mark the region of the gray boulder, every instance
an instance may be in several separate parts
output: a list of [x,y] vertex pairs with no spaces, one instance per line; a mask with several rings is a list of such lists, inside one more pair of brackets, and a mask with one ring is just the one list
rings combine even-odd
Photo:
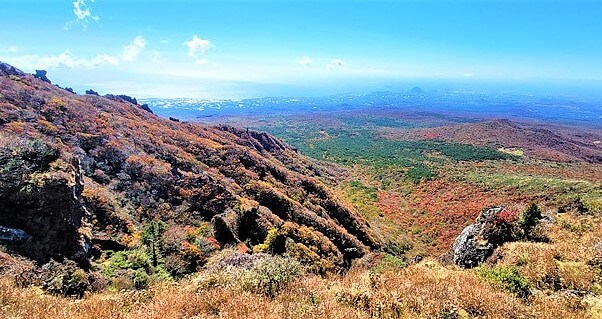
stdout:
[[456,239],[452,247],[453,260],[455,264],[465,268],[471,268],[477,266],[493,253],[494,249],[497,247],[497,243],[490,240],[487,231],[491,226],[496,217],[503,209],[499,207],[495,207],[485,211],[476,219],[475,223],[466,227]]

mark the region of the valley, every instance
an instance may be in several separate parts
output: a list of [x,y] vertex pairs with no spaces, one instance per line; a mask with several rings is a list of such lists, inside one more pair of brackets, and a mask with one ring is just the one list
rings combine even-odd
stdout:
[[[459,232],[476,218],[483,209],[497,205],[526,205],[534,201],[551,211],[576,201],[585,201],[587,206],[597,211],[602,209],[602,146],[602,131],[595,123],[577,128],[566,126],[562,121],[536,120],[507,120],[514,115],[498,110],[498,119],[467,109],[441,111],[442,107],[423,105],[430,99],[413,96],[419,107],[405,106],[385,107],[377,105],[350,106],[344,111],[337,106],[314,109],[309,113],[291,114],[286,102],[279,103],[279,108],[260,105],[270,111],[240,108],[233,114],[227,109],[219,116],[198,116],[190,121],[209,124],[224,123],[268,132],[290,144],[300,153],[321,161],[335,163],[345,170],[346,176],[334,186],[342,197],[352,203],[373,226],[381,227],[381,232],[394,242],[402,243],[410,255],[438,256],[447,252]],[[371,103],[390,103],[380,97],[372,99]],[[166,111],[153,106],[159,114]],[[177,109],[188,109],[181,104]]]
[[0,319],[602,319],[602,40],[602,1],[505,0],[403,1],[375,0],[342,1],[256,0],[187,1],[5,0],[0,5]]
[[464,110],[441,110],[349,105],[308,111],[284,108],[222,110],[211,116],[190,115],[181,109],[172,114],[170,109],[123,95],[76,94],[2,63],[0,107],[0,242],[0,310],[10,318],[81,318],[245,317],[248,313],[269,318],[417,318],[509,318],[595,318],[600,315],[602,180],[602,132],[594,123],[570,127],[563,121],[517,120],[510,114],[485,115]]

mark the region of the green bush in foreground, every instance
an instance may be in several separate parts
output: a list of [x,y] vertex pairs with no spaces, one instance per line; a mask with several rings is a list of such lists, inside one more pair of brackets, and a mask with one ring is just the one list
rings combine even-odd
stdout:
[[291,281],[302,273],[302,265],[296,260],[291,258],[276,256],[261,259],[250,269],[246,272],[242,279],[242,285],[243,289],[268,296],[273,297]]
[[527,278],[521,275],[519,269],[516,267],[499,267],[487,268],[483,267],[476,270],[478,275],[494,285],[510,292],[521,298],[528,298],[531,294],[531,285]]
[[165,280],[169,279],[170,275],[161,267],[154,267],[152,263],[152,259],[143,248],[136,249],[117,252],[112,254],[103,265],[103,275],[110,279],[112,287],[116,289],[141,289],[146,288],[148,284],[154,281]]
[[202,273],[196,280],[199,289],[207,289],[215,287],[230,288],[236,288],[273,298],[292,281],[303,273],[304,269],[300,263],[296,259],[286,256],[274,256],[262,253],[254,254],[246,254],[230,251],[225,251],[220,253],[209,261],[208,266],[209,271]]

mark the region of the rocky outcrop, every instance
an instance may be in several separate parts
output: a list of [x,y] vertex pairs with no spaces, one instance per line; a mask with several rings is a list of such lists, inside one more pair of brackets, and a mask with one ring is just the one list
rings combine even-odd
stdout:
[[36,72],[34,75],[34,77],[48,83],[52,83],[51,82],[47,76],[47,71],[45,70],[36,70]]
[[219,242],[226,243],[233,243],[248,242],[253,245],[261,243],[266,237],[269,230],[276,227],[280,227],[284,223],[279,217],[275,215],[266,207],[262,206],[258,206],[247,211],[241,212],[230,210],[222,214],[217,215],[212,218],[212,223],[215,237]]
[[471,268],[477,266],[491,256],[495,249],[507,242],[520,241],[527,241],[546,242],[550,240],[542,231],[540,224],[543,222],[553,222],[552,218],[543,216],[538,206],[533,202],[527,209],[520,214],[515,210],[498,207],[490,208],[486,210],[476,219],[475,223],[466,227],[457,238],[454,243],[452,249],[452,255],[454,263],[465,268]]
[[152,114],[154,114],[153,112],[148,105],[149,104],[144,104],[140,105],[140,108]]
[[0,239],[5,245],[26,256],[40,262],[48,262],[51,258],[58,259],[68,258],[80,261],[85,260],[89,243],[85,231],[85,220],[88,215],[80,197],[83,187],[82,177],[77,162],[67,163],[60,156],[59,152],[41,143],[24,141],[18,141],[0,147]]
[[477,266],[493,253],[498,244],[497,241],[492,241],[490,237],[489,230],[494,223],[495,219],[503,210],[500,206],[485,211],[476,219],[475,223],[466,227],[456,239],[452,247],[453,262],[461,267],[470,268]]
[[119,95],[107,94],[104,96],[112,100],[122,102],[124,101],[135,105],[138,105],[138,102],[136,98],[126,95]]
[[9,75],[18,76],[23,76],[26,74],[25,73],[18,69],[8,64],[1,62],[0,63],[0,76],[11,76]]

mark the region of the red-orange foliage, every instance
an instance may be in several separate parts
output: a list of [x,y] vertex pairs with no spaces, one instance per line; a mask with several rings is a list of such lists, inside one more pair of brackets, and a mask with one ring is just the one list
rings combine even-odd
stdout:
[[135,172],[147,175],[160,175],[169,173],[171,169],[171,165],[155,158],[147,155],[130,155],[126,160],[126,164],[130,166],[128,167]]
[[498,214],[497,214],[495,219],[494,220],[494,225],[508,225],[516,223],[519,217],[519,215],[517,211],[510,209],[504,209]]
[[438,135],[436,133],[430,132],[425,132],[424,135],[424,139],[428,139],[427,140],[438,138]]
[[379,191],[378,198],[378,206],[385,215],[406,230],[415,243],[424,243],[424,253],[438,255],[449,251],[454,240],[465,226],[472,223],[484,208],[509,203],[526,203],[530,199],[521,194],[503,190],[496,190],[452,178],[443,174],[436,180],[423,182],[416,186],[412,193],[405,196],[395,191]]
[[6,128],[14,133],[22,133],[25,131],[26,123],[22,122],[13,122],[6,124]]

